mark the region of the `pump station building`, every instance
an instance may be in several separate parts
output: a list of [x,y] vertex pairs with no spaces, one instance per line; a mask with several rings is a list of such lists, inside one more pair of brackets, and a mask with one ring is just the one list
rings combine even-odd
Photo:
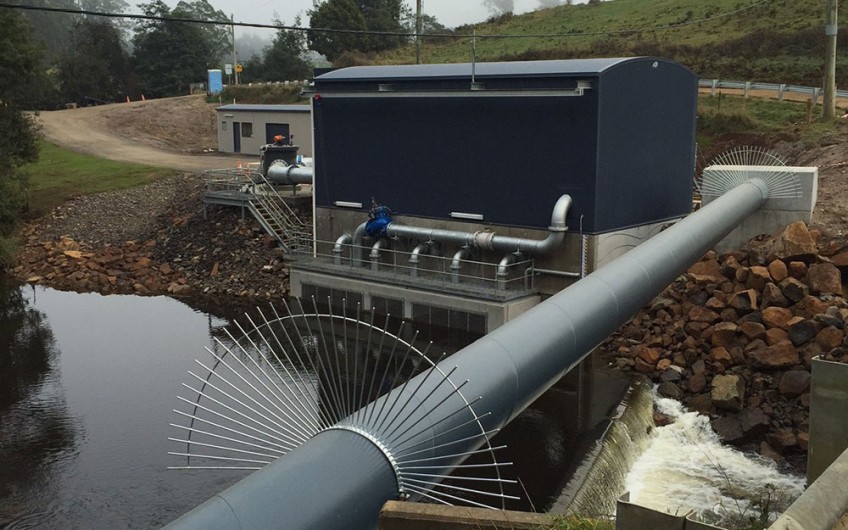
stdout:
[[351,67],[317,76],[311,88],[315,146],[313,250],[291,265],[291,293],[306,298],[342,300],[415,321],[481,334],[490,331],[651,236],[691,211],[698,76],[679,64],[657,57],[499,63]]

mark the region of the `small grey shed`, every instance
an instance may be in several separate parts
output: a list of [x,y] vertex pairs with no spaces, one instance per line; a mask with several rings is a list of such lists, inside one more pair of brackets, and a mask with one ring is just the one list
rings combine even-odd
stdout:
[[311,110],[309,105],[271,105],[249,104],[232,104],[217,108],[218,151],[229,153],[243,153],[258,156],[260,146],[273,142],[274,135],[283,135],[287,143],[294,136],[293,143],[301,147],[300,155],[312,157],[312,137]]

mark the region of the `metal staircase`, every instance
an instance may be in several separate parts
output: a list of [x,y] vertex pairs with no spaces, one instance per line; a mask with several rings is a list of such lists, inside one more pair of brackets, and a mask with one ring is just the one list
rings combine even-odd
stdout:
[[295,246],[309,237],[309,226],[305,224],[289,206],[273,186],[259,173],[253,174],[262,180],[253,186],[253,200],[249,201],[248,206],[249,210],[267,233],[277,239],[287,253]]
[[302,221],[273,186],[265,178],[262,174],[247,168],[212,170],[204,172],[206,187],[204,198],[205,203],[235,206],[239,206],[248,210],[268,234],[276,238],[285,252],[292,252],[299,244],[310,239],[310,227]]

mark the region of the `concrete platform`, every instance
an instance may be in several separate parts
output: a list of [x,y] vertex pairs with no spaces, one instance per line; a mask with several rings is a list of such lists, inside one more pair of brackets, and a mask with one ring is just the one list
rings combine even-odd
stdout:
[[526,512],[493,510],[480,508],[447,506],[432,504],[390,501],[384,505],[379,517],[379,530],[478,530],[482,529],[503,530],[526,530],[550,527],[553,516]]

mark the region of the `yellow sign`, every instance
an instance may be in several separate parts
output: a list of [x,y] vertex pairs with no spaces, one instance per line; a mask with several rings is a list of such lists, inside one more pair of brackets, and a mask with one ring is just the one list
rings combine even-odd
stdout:
[[242,73],[243,71],[243,65],[241,64],[237,64],[236,67],[236,72],[238,73]]

